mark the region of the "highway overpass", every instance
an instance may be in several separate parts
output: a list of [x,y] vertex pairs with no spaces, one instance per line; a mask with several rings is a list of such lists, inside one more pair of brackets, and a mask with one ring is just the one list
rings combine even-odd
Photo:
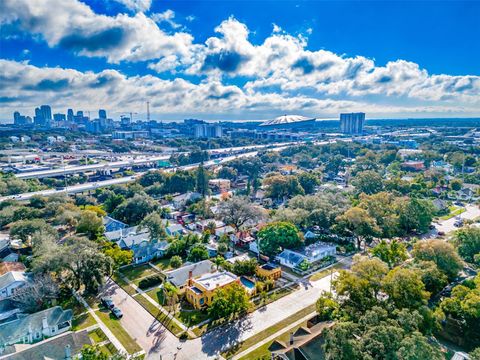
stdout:
[[[32,171],[16,174],[15,177],[22,179],[45,178],[86,172],[91,171],[106,171],[126,167],[138,166],[151,164],[152,168],[156,167],[156,163],[159,161],[169,160],[171,155],[157,155],[155,156],[146,156],[120,161],[74,166],[67,166],[46,170]],[[206,151],[213,155],[257,149],[272,147],[272,143],[267,145],[256,145],[240,147],[234,147],[218,149],[211,149]],[[294,143],[282,143],[273,145],[277,147],[280,146],[292,145]],[[175,154],[187,154],[187,152],[181,152]]]
[[[114,185],[130,183],[135,181],[146,172],[141,172],[131,176],[101,181],[80,184],[69,186],[63,189],[48,189],[35,192],[26,193],[1,197],[0,201],[11,200],[19,200],[17,201],[27,200],[36,195],[43,196],[50,196],[56,194],[73,194],[110,186]],[[235,155],[228,156],[214,160],[210,160],[204,163],[205,167],[222,164],[239,158],[256,157],[259,151],[251,151]],[[162,170],[169,172],[173,172],[179,170],[191,170],[197,168],[200,164],[191,164],[189,165],[166,168]],[[290,143],[268,149],[271,151],[280,151],[290,146],[300,144],[301,142]],[[336,142],[334,139],[329,141],[322,141],[314,142],[314,144],[319,145]]]

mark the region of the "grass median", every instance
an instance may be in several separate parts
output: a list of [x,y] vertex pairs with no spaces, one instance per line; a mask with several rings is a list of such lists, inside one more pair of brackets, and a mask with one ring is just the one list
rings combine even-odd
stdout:
[[258,348],[250,352],[244,356],[240,358],[240,360],[257,359],[271,358],[271,354],[268,349],[275,340],[277,340],[288,344],[290,337],[290,333],[295,331],[302,326],[306,326],[308,321],[306,321],[294,327],[290,330],[283,333],[273,340],[269,341]]
[[331,276],[330,275],[332,271],[334,272],[340,269],[344,268],[344,264],[340,263],[336,263],[330,267],[313,274],[309,279],[311,281],[316,281],[321,279],[327,276]]
[[135,341],[126,331],[122,326],[119,320],[113,317],[113,315],[109,312],[105,312],[98,310],[96,313],[98,316],[125,348],[129,354],[132,354],[142,350],[141,348]]
[[145,298],[145,297],[139,294],[133,298],[139,303],[154,317],[161,323],[171,332],[178,337],[183,331],[178,324],[169,318],[159,309]]
[[230,358],[235,355],[246,350],[261,341],[281,330],[290,324],[314,312],[315,310],[315,304],[312,304],[281,321],[245,340],[238,345],[221,354],[225,358]]

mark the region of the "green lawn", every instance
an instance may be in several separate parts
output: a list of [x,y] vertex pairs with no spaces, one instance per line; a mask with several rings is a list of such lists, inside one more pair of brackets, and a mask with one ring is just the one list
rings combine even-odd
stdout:
[[99,348],[101,352],[110,357],[116,354],[117,352],[117,351],[113,344],[109,343],[104,345]]
[[331,267],[327,269],[325,269],[319,272],[313,274],[309,279],[311,281],[315,281],[330,275],[332,270],[333,270],[334,273],[337,270],[341,269],[344,265],[340,263],[336,263]]
[[438,219],[444,220],[447,220],[451,218],[459,215],[466,211],[467,210],[463,207],[462,207],[453,206],[449,208],[450,212],[449,214],[442,216]]
[[208,319],[209,317],[207,312],[206,311],[194,310],[180,310],[180,311],[176,313],[175,317],[178,319],[187,326],[194,326]]
[[89,332],[88,334],[90,338],[95,344],[98,343],[108,340],[107,336],[104,333],[100,328],[98,328],[94,330]]
[[153,264],[159,268],[160,270],[165,271],[172,269],[172,268],[170,265],[170,258],[163,258],[159,259],[152,261],[152,265]]
[[263,340],[279,331],[290,324],[315,311],[315,304],[312,304],[285,319],[281,321],[261,332],[247,339],[235,347],[222,354],[223,358],[229,358],[236,354],[245,350],[249,348],[255,344]]
[[138,295],[133,298],[138,302],[154,317],[176,336],[179,336],[183,331],[178,325],[178,324],[171,320],[156,307],[152,304],[144,297],[142,295]]
[[137,293],[135,289],[127,282],[117,273],[115,273],[112,275],[112,279],[124,290],[130,295],[133,295]]
[[271,359],[271,354],[268,349],[272,343],[276,340],[278,340],[288,344],[290,337],[290,332],[295,332],[298,328],[302,326],[306,326],[307,322],[301,324],[284,333],[279,336],[274,340],[270,341],[256,349],[244,356],[240,358],[240,360],[259,359]]
[[96,324],[96,321],[90,313],[86,312],[85,313],[75,316],[72,322],[72,330],[75,331],[81,330]]
[[[177,310],[175,314],[175,318],[182,322],[185,326],[195,326],[203,321],[208,319],[208,314],[204,311],[197,310],[190,307],[184,309],[178,304],[176,305]],[[163,306],[163,293],[162,289],[156,288],[158,289],[153,289],[145,293],[149,296],[160,305]],[[167,311],[168,309],[164,307]],[[140,296],[138,295],[136,298]]]
[[124,346],[128,353],[132,354],[142,350],[138,344],[130,336],[123,328],[119,320],[115,318],[110,312],[97,311],[96,313],[99,317],[112,332],[115,336],[122,344]]
[[148,264],[144,264],[144,265],[133,266],[129,266],[120,270],[121,274],[131,281],[137,280],[137,279],[152,275],[159,273],[149,265]]
[[163,305],[163,293],[162,289],[158,288],[156,288],[149,291],[145,293],[152,298],[152,299],[158,303],[158,304]]

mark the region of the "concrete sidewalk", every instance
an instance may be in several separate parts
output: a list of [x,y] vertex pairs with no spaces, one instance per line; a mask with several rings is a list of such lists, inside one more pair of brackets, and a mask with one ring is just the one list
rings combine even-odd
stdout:
[[298,326],[304,322],[307,321],[317,314],[313,312],[296,321],[283,328],[270,336],[259,342],[247,349],[235,355],[230,359],[236,360],[241,358],[245,356],[267,343],[275,339],[286,332]]
[[105,334],[110,341],[119,352],[119,353],[124,354],[129,354],[121,343],[110,330],[102,321],[96,314],[92,308],[89,305],[78,293],[75,292],[73,293],[76,299],[82,303],[82,304],[93,317],[97,322],[97,323],[100,328]]

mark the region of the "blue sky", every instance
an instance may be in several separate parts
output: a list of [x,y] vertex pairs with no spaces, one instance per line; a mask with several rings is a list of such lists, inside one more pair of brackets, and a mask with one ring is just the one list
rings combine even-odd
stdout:
[[195,117],[210,119],[263,119],[285,113],[292,113],[323,118],[336,118],[341,111],[365,111],[370,118],[414,117],[480,116],[480,26],[480,2],[472,1],[423,2],[409,1],[183,1],[129,0],[46,0],[38,2],[26,0],[3,0],[0,5],[1,34],[0,75],[5,86],[0,91],[0,118],[9,119],[14,109],[30,115],[35,106],[49,102],[56,112],[65,112],[67,107],[86,110],[106,108],[113,117],[125,111],[136,111],[142,118],[148,100],[155,118],[172,119]]

